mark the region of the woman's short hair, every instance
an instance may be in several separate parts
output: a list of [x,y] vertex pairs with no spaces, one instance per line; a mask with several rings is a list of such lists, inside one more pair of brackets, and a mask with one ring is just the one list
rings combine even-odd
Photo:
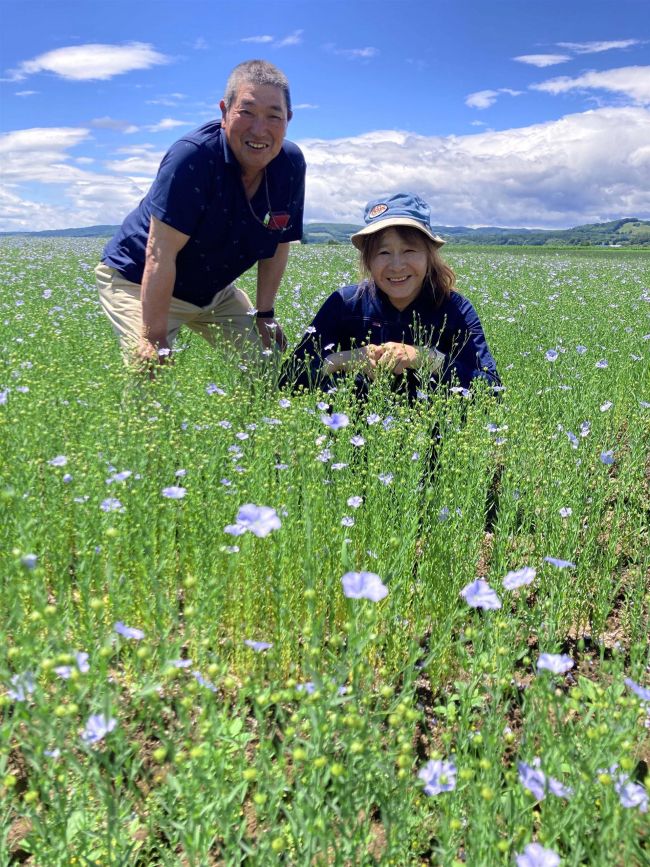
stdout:
[[[392,228],[404,242],[411,243],[423,244],[427,250],[428,266],[424,285],[428,283],[432,291],[434,306],[437,307],[447,300],[455,288],[455,274],[452,268],[444,262],[437,249],[420,230],[411,227],[391,226],[386,229],[369,235],[364,244],[360,257],[361,270],[367,281],[371,276],[371,262],[380,245],[381,239],[385,232]],[[371,278],[367,285],[372,285]]]
[[288,115],[291,115],[291,101],[289,83],[285,74],[274,65],[267,61],[258,59],[241,62],[232,70],[227,81],[223,99],[227,110],[231,107],[241,86],[245,84],[268,85],[281,89],[284,95]]

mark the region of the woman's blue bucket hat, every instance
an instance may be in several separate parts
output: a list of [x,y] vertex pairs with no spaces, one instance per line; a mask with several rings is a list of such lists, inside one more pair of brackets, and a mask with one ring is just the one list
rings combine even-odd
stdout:
[[370,201],[365,208],[364,219],[366,226],[351,236],[351,241],[357,249],[362,250],[367,237],[376,232],[392,226],[405,226],[415,228],[423,232],[436,248],[440,247],[445,243],[443,239],[434,234],[430,224],[430,209],[427,203],[416,195],[409,193],[399,193]]

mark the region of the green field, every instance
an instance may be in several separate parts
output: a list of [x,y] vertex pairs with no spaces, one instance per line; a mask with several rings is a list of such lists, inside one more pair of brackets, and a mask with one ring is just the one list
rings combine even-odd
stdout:
[[[96,239],[6,239],[1,243],[0,571],[0,864],[61,865],[412,865],[640,867],[649,860],[650,647],[650,255],[640,251],[453,248],[446,256],[482,321],[505,387],[500,395],[431,392],[411,406],[381,380],[361,406],[344,383],[335,394],[279,392],[273,370],[244,369],[182,332],[175,361],[153,383],[136,381],[127,373],[95,294],[93,269],[103,244]],[[349,247],[296,246],[276,308],[292,345],[331,290],[356,280],[355,252]],[[373,573],[387,590],[379,602],[346,596],[342,579],[350,573]],[[274,509],[271,525],[249,529],[239,509],[247,503]],[[336,432],[325,425],[326,406],[350,420]]]

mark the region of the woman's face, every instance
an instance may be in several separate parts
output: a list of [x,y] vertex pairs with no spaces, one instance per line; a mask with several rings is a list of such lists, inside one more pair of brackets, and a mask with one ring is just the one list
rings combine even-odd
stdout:
[[395,228],[388,228],[381,233],[369,263],[371,275],[375,283],[389,298],[392,304],[399,310],[403,310],[419,295],[427,273],[428,263],[427,248],[425,238],[405,240]]

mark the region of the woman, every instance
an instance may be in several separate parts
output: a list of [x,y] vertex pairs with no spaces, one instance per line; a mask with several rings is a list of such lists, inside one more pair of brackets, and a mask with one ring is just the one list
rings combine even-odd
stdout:
[[382,370],[389,372],[413,394],[429,382],[443,382],[469,389],[474,379],[482,379],[492,386],[500,385],[497,370],[477,314],[471,303],[454,290],[455,276],[436,251],[445,243],[431,230],[429,206],[419,197],[408,193],[401,193],[369,202],[365,210],[365,227],[350,238],[361,254],[361,266],[366,278],[361,283],[338,289],[324,302],[294,353],[291,365],[294,375],[287,377],[297,384],[327,386],[332,384],[331,377],[350,372],[372,379]]

